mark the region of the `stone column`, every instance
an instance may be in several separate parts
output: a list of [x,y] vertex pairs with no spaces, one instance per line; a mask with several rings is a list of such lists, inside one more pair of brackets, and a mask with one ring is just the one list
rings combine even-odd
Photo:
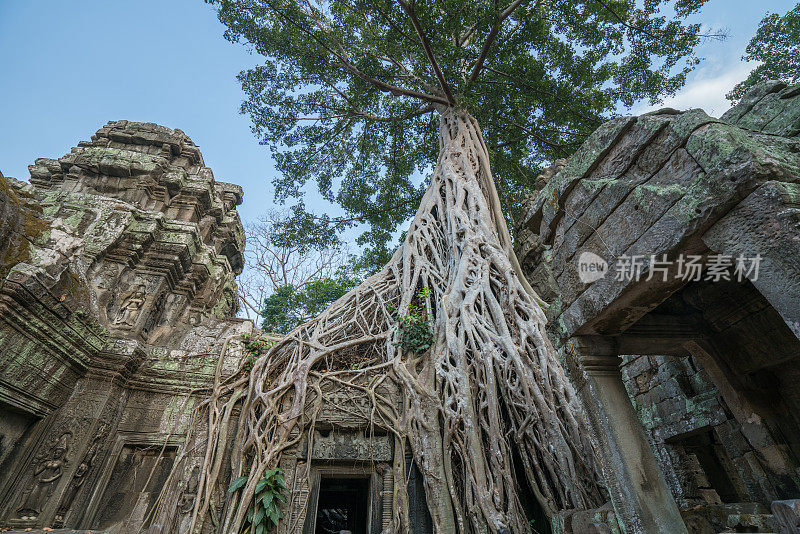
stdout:
[[606,481],[615,511],[627,534],[688,534],[674,499],[669,489],[623,383],[619,367],[621,360],[611,339],[597,336],[581,337],[570,339],[568,350],[573,359],[570,363],[578,391],[598,445]]

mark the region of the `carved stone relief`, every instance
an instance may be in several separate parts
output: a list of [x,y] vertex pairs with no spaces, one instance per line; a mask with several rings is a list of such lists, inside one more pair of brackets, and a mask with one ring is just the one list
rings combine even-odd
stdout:
[[63,526],[64,520],[78,493],[84,485],[98,454],[99,450],[105,439],[108,433],[109,425],[106,423],[101,423],[85,455],[73,474],[72,479],[68,488],[62,499],[57,511],[55,519],[56,526]]
[[[315,430],[312,447],[312,460],[378,461],[391,462],[393,450],[392,442],[388,435],[370,436],[365,436],[360,432],[321,431]],[[305,458],[306,445],[300,447],[300,458]]]
[[[120,461],[111,458],[109,433],[128,432],[147,444],[158,443],[168,433],[184,433],[190,418],[178,413],[186,396],[213,380],[214,360],[225,338],[250,330],[232,316],[238,304],[235,276],[241,271],[245,235],[235,208],[242,200],[241,187],[216,181],[196,146],[183,132],[149,123],[114,121],[59,159],[39,158],[30,168],[30,183],[0,178],[0,193],[8,188],[37,206],[43,238],[31,241],[31,252],[0,275],[0,401],[14,406],[0,405],[0,529],[6,525],[18,527],[77,527],[82,524],[115,524],[134,514],[142,523],[174,456],[173,450],[158,462],[147,447],[125,446]],[[193,507],[197,479],[182,479],[174,495],[185,511]],[[150,465],[158,465],[158,480],[145,489],[137,485]],[[237,365],[226,355],[223,372],[234,372]],[[0,194],[0,219],[8,206],[7,196]],[[0,238],[0,256],[8,246]],[[136,497],[144,490],[150,497]]]
[[146,299],[145,284],[139,284],[136,288],[124,297],[114,320],[113,324],[117,326],[133,326],[135,319],[144,305]]
[[19,519],[28,520],[37,519],[42,512],[56,485],[68,464],[68,455],[72,438],[72,433],[68,431],[62,433],[48,453],[33,463],[33,479],[27,489],[23,492],[16,512]]

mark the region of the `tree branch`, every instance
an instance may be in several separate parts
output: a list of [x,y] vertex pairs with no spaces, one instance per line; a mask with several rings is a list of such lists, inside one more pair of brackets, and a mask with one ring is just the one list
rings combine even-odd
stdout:
[[439,82],[440,86],[451,106],[455,104],[454,98],[450,88],[435,58],[429,41],[422,28],[418,18],[412,6],[404,0],[397,0],[399,4],[409,17],[419,37],[421,44]]
[[575,142],[559,143],[546,139],[530,128],[526,126],[513,121],[510,124],[526,132],[532,137],[538,141],[547,145],[553,148],[559,149],[563,149],[565,147],[573,147],[579,144]]
[[579,117],[587,121],[596,121],[596,120],[577,110],[572,106],[571,102],[560,97],[554,92],[543,90],[531,85],[523,80],[489,66],[487,66],[486,69],[499,75],[515,83],[517,83],[531,90],[540,94],[544,94],[552,97],[563,104],[574,112]]
[[607,10],[619,23],[628,28],[638,32],[643,33],[648,36],[654,39],[659,39],[651,33],[641,28],[636,27],[631,25],[626,22],[608,5],[602,0],[597,0],[597,2]]
[[325,219],[322,217],[309,213],[308,215],[313,218],[319,220],[326,220],[327,223],[337,225],[353,222],[361,221],[369,217],[395,210],[400,207],[412,203],[418,203],[422,197],[421,196],[417,196],[398,203],[390,207],[371,211],[359,216],[357,216],[346,218],[335,218]]
[[372,6],[381,16],[392,28],[400,34],[404,36],[410,43],[416,43],[410,35],[409,35],[392,20],[388,15],[388,14],[381,10],[377,4]]
[[470,38],[474,33],[477,28],[477,25],[473,25],[460,37],[456,38],[456,44],[459,48],[464,46]]
[[437,89],[418,76],[399,61],[394,58],[382,56],[372,56],[378,59],[392,64],[404,73],[400,77],[406,77],[415,80],[428,92],[435,93]]
[[[624,20],[603,0],[597,0],[599,4],[605,8],[618,22],[629,29],[646,35],[652,39],[664,42],[662,38],[651,33],[643,28],[631,25]],[[726,33],[718,33],[716,34],[698,34],[698,37],[709,39],[726,39]],[[686,33],[682,34],[686,36]]]
[[[475,65],[469,77],[468,82],[474,82],[478,77],[491,47],[498,34],[503,22],[526,0],[514,0],[503,12],[499,14],[484,43]],[[542,0],[537,0],[535,8],[541,4]]]
[[[449,106],[449,102],[443,98],[396,86],[381,81],[371,77],[363,73],[354,66],[345,56],[344,52],[341,48],[341,44],[337,43],[340,48],[338,52],[329,46],[320,38],[285,13],[271,2],[267,0],[265,3],[278,15],[286,20],[293,26],[317,42],[317,44],[329,53],[339,59],[341,65],[343,66],[354,75],[371,84],[381,91],[391,93],[396,96],[404,95],[433,103]],[[326,33],[330,33],[327,29],[321,26],[319,22],[315,20],[316,26]],[[312,17],[306,13],[306,16]]]

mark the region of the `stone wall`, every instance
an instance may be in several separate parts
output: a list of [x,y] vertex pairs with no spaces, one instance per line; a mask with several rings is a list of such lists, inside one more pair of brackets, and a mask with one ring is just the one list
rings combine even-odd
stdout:
[[[115,528],[130,532],[151,521],[150,510],[185,436],[198,390],[211,384],[218,366],[223,377],[237,371],[244,354],[238,335],[254,330],[252,323],[234,318],[238,304],[235,277],[242,270],[243,231],[235,206],[242,201],[242,188],[215,180],[196,145],[183,132],[149,123],[112,121],[60,159],[38,159],[30,168],[30,184],[0,177],[0,477],[0,525],[19,527],[52,526]],[[221,350],[226,338],[233,339],[224,355]]]
[[757,460],[759,451],[748,439],[720,393],[700,363],[692,355],[679,359],[668,356],[650,356],[644,357],[626,356],[623,361],[622,372],[629,395],[660,459],[672,491],[683,508],[690,508],[698,505],[753,501],[767,504],[780,497],[780,491],[770,485],[770,477]]
[[[697,110],[662,109],[639,117],[619,117],[600,127],[571,159],[557,162],[540,177],[518,227],[517,255],[533,287],[548,302],[549,334],[575,377],[596,432],[618,518],[636,533],[649,510],[622,507],[664,483],[682,510],[690,532],[746,531],[769,532],[775,527],[768,509],[773,500],[800,498],[800,421],[796,379],[800,374],[800,168],[800,87],[772,82],[756,88],[719,120]],[[637,430],[626,427],[619,415],[626,410],[606,388],[614,388],[620,355],[622,380],[664,482],[652,475],[637,479],[650,465],[638,450]],[[760,257],[760,275],[739,280],[734,276],[735,257]],[[703,270],[699,280],[679,276],[679,258],[698,257]],[[732,259],[723,278],[708,282],[708,261],[721,255]],[[619,265],[638,256],[640,276],[620,275]],[[593,277],[582,276],[581,269],[587,258],[606,268]],[[657,491],[640,502],[653,502]],[[670,509],[664,498],[660,510]]]

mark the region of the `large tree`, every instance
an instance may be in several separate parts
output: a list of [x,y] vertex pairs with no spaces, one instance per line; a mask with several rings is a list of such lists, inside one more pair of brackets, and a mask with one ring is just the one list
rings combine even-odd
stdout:
[[699,60],[692,50],[701,38],[700,25],[683,23],[707,0],[646,1],[638,4],[633,0],[344,0],[218,0],[218,12],[229,40],[244,40],[263,57],[263,64],[239,74],[247,99],[241,109],[252,116],[255,134],[273,151],[280,174],[275,180],[277,199],[301,198],[307,181],[315,182],[323,198],[342,206],[347,215],[338,219],[308,214],[301,200],[295,204],[293,224],[335,237],[334,225],[367,223],[360,241],[382,265],[393,230],[415,212],[438,154],[437,140],[440,109],[455,107],[471,113],[482,127],[505,216],[513,217],[544,162],[571,154],[608,115],[641,99],[655,100],[676,91]]
[[782,80],[788,83],[796,83],[800,81],[800,3],[796,7],[782,16],[776,13],[770,13],[761,20],[756,34],[749,43],[742,59],[746,61],[756,61],[760,63],[749,75],[745,80],[736,85],[732,91],[726,95],[730,101],[737,102],[754,86],[762,82],[775,79]]
[[[307,179],[314,176],[327,198],[339,201],[353,218],[363,217],[372,225],[364,238],[380,252],[395,225],[415,213],[401,243],[384,266],[313,319],[294,329],[256,361],[250,372],[219,383],[201,406],[209,426],[188,442],[205,453],[189,531],[214,522],[219,532],[259,531],[260,520],[279,521],[261,495],[279,465],[292,465],[295,488],[308,487],[309,463],[291,462],[291,452],[305,435],[310,451],[327,391],[361,399],[347,414],[361,418],[368,437],[379,431],[393,439],[392,483],[383,493],[390,500],[393,532],[411,532],[405,451],[410,449],[421,474],[436,534],[531,533],[527,508],[538,508],[548,517],[561,509],[598,507],[605,499],[586,422],[564,368],[545,331],[544,304],[527,283],[514,256],[506,218],[539,161],[569,152],[613,106],[675,90],[695,60],[691,51],[699,28],[657,15],[658,1],[648,0],[638,9],[632,1],[456,1],[356,0],[325,2],[265,0],[219,3],[220,17],[230,28],[230,38],[244,36],[267,61],[242,76],[250,97],[246,104],[264,141],[274,146],[283,176],[278,184],[279,195],[297,195]],[[234,493],[217,516],[215,487],[225,458],[233,465]],[[286,230],[314,232],[314,241],[329,237],[322,222],[300,214]],[[287,532],[299,532],[307,504],[300,490],[294,492]],[[703,0],[676,0],[676,16],[682,19],[699,8]],[[434,166],[427,187],[413,184],[413,175]],[[242,403],[234,441],[229,439],[235,404]]]

